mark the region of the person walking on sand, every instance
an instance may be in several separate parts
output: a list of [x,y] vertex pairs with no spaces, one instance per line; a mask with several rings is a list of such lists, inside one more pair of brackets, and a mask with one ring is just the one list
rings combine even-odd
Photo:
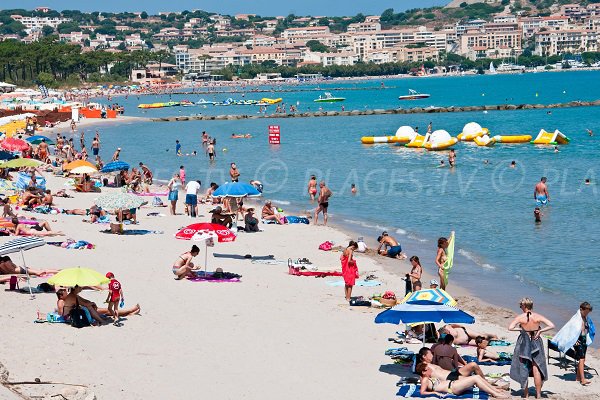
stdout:
[[353,253],[358,249],[358,244],[354,241],[350,241],[348,246],[343,252],[340,258],[342,270],[342,273],[345,285],[345,297],[346,301],[350,302],[353,287],[355,284],[355,280],[359,277],[358,270],[356,262],[353,257]]
[[198,215],[198,195],[200,191],[201,185],[201,180],[192,181],[188,182],[186,186],[186,196],[185,203],[187,208],[189,212],[189,216],[193,218]]
[[176,206],[178,199],[178,194],[181,187],[181,182],[177,173],[175,173],[171,179],[168,184],[168,191],[169,189],[168,199],[170,202],[170,211],[171,215],[176,215]]
[[546,177],[542,177],[540,181],[536,185],[534,189],[534,199],[539,207],[545,205],[550,201],[550,197],[548,191],[546,183],[547,179]]
[[308,193],[310,197],[310,200],[313,201],[315,200],[315,197],[318,191],[317,188],[317,180],[315,175],[312,175],[308,183],[307,190]]
[[120,282],[116,280],[114,275],[111,271],[106,274],[106,278],[110,279],[108,286],[109,292],[106,301],[108,304],[108,309],[109,313],[114,317],[114,326],[120,326],[119,309],[119,304],[124,301],[123,291]]
[[523,313],[515,318],[509,325],[509,331],[519,331],[520,334],[515,345],[510,371],[510,377],[521,385],[523,392],[523,398],[529,398],[528,378],[533,375],[536,392],[536,398],[541,398],[542,385],[548,378],[547,366],[543,342],[541,335],[545,332],[554,329],[554,325],[551,321],[540,314],[533,312],[533,301],[529,298],[522,298],[519,305]]
[[323,212],[324,223],[325,227],[327,225],[328,217],[328,213],[329,199],[332,195],[331,191],[326,185],[324,181],[321,181],[319,185],[320,187],[319,195],[317,199],[318,206],[315,211],[314,220],[315,225],[319,224],[318,223],[318,217],[319,213]]
[[120,146],[115,152],[112,157],[112,161],[118,161],[119,159],[120,154],[121,150]]
[[595,327],[589,315],[592,311],[592,306],[587,301],[580,304],[579,310],[575,314],[559,331],[552,339],[552,342],[555,343],[561,352],[566,353],[571,349],[574,351],[574,357],[577,362],[576,379],[581,385],[585,386],[590,384],[591,382],[585,379],[585,359],[588,346],[592,344],[595,336]]
[[438,267],[438,275],[440,279],[441,289],[446,290],[446,283],[445,276],[444,265],[447,259],[447,255],[446,253],[449,243],[448,238],[442,237],[438,239],[438,247],[435,262]]

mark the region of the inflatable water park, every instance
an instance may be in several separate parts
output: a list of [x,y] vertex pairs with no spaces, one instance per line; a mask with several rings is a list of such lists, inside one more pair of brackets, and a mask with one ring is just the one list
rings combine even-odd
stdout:
[[229,98],[220,102],[216,101],[210,101],[203,99],[201,99],[195,103],[189,100],[164,102],[144,104],[140,104],[136,107],[143,109],[150,109],[182,106],[182,107],[205,106],[209,105],[216,106],[246,106],[250,105],[263,106],[267,106],[283,102],[281,98],[263,98],[259,100],[236,100],[232,98]]
[[466,143],[471,143],[480,147],[489,147],[499,144],[517,144],[554,145],[567,145],[571,140],[564,134],[557,129],[552,132],[541,129],[534,139],[531,135],[490,135],[490,130],[475,122],[469,122],[463,127],[462,132],[455,137],[445,130],[440,129],[422,135],[409,126],[403,126],[399,127],[394,135],[386,136],[365,136],[360,139],[363,144],[381,144],[385,143],[405,146],[408,148],[423,148],[430,151],[436,151],[449,149],[461,142]]

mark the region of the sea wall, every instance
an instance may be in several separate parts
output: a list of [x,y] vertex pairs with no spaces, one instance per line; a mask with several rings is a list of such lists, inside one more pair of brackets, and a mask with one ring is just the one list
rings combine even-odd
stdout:
[[179,116],[156,118],[150,118],[155,122],[165,122],[199,120],[234,120],[249,119],[272,118],[299,118],[322,117],[351,116],[395,114],[449,113],[487,111],[498,111],[540,109],[568,108],[573,107],[587,107],[600,106],[600,100],[593,101],[573,101],[565,103],[545,104],[520,104],[516,105],[508,104],[496,105],[435,107],[423,107],[388,109],[358,110],[340,111],[328,111],[284,113],[245,115],[201,115]]

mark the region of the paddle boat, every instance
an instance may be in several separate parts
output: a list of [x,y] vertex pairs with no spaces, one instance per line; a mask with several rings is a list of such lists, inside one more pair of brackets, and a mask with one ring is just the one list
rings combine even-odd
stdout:
[[410,94],[406,95],[399,96],[399,100],[415,100],[429,98],[431,94],[428,94],[420,93],[412,89],[409,89],[409,93]]
[[556,130],[553,132],[548,132],[543,129],[541,129],[539,133],[535,139],[530,143],[535,144],[548,145],[567,144],[571,141],[568,137],[558,130]]
[[325,91],[324,96],[320,95],[319,98],[315,99],[314,102],[341,102],[345,100],[345,98],[343,97],[336,97],[332,96],[332,94],[328,92],[326,92]]
[[361,142],[364,144],[393,143],[406,144],[408,143],[418,135],[411,126],[401,126],[396,132],[395,136],[388,136],[368,137],[366,136],[361,138]]
[[458,140],[463,141],[473,141],[477,137],[490,134],[488,128],[482,128],[481,125],[475,122],[468,122],[463,128],[462,132],[457,136]]
[[447,131],[443,130],[435,130],[430,136],[428,141],[424,145],[425,148],[430,151],[435,151],[444,150],[449,148],[455,145],[458,141],[457,137],[452,137]]

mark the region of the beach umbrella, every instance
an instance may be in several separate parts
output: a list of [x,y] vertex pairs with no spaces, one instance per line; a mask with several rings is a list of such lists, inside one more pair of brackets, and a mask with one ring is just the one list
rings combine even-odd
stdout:
[[97,173],[98,171],[95,167],[89,166],[80,166],[70,170],[71,175],[72,174],[90,174]]
[[15,158],[17,159],[10,160],[0,164],[0,168],[12,168],[33,167],[38,167],[44,164],[43,162],[35,159],[25,158]]
[[214,197],[246,197],[244,196],[252,197],[261,196],[261,193],[252,185],[247,183],[233,182],[227,182],[214,191],[212,195]]
[[403,298],[398,304],[408,303],[417,304],[424,302],[432,302],[440,304],[444,304],[450,306],[456,306],[457,302],[452,296],[443,289],[436,288],[434,289],[425,289],[409,293]]
[[10,152],[2,150],[0,150],[0,160],[11,160],[16,158],[18,157],[14,154]]
[[49,145],[54,145],[55,143],[53,140],[47,137],[39,135],[34,135],[36,136],[32,136],[25,139],[26,141],[32,144],[39,145],[42,141],[43,139]]
[[92,269],[79,267],[69,268],[62,270],[48,280],[49,285],[68,287],[81,286],[79,287],[88,286],[96,286],[108,283],[110,280],[100,273]]
[[124,170],[128,170],[130,168],[129,164],[126,163],[122,161],[114,161],[105,165],[101,170],[101,172],[112,172]]
[[2,148],[11,151],[23,151],[29,148],[31,146],[26,141],[16,138],[12,138],[12,137],[4,140],[0,145]]
[[112,210],[133,209],[138,208],[146,201],[135,195],[122,192],[114,192],[100,197],[95,200],[95,204],[100,207],[106,210]]
[[196,223],[188,226],[178,232],[175,236],[178,239],[198,241],[205,241],[205,271],[206,273],[208,261],[208,246],[212,247],[215,239],[219,242],[233,242],[236,238],[235,233],[223,225],[208,223]]
[[85,167],[83,166],[90,167],[96,169],[94,164],[84,160],[75,160],[63,166],[62,170],[70,171],[75,168],[80,167]]
[[9,241],[1,245],[0,246],[0,256],[4,256],[13,253],[20,252],[22,257],[23,263],[23,267],[26,271],[27,281],[30,293],[31,299],[35,298],[32,292],[30,281],[30,276],[26,264],[24,256],[24,251],[43,246],[47,243],[43,239],[36,237],[21,237]]
[[460,323],[471,324],[475,322],[474,317],[463,311],[457,308],[435,302],[422,300],[414,303],[405,303],[399,304],[389,309],[378,314],[375,319],[375,323],[390,323],[397,324],[404,323],[408,324],[415,323]]

